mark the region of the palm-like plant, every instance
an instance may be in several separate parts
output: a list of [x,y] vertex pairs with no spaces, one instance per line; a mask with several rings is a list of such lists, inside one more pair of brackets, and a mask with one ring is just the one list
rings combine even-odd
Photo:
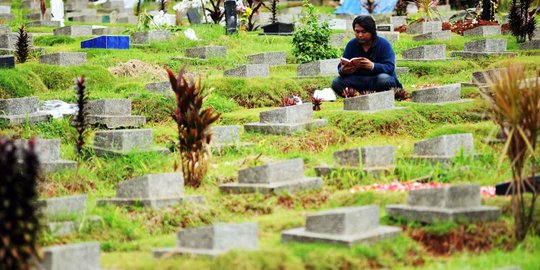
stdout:
[[[505,70],[499,73],[498,77],[492,78],[492,89],[485,89],[481,92],[490,105],[490,112],[494,120],[500,127],[503,136],[506,140],[503,150],[510,162],[513,177],[510,186],[510,191],[512,196],[511,205],[514,215],[515,236],[518,241],[524,240],[533,222],[535,205],[539,192],[529,179],[534,179],[534,174],[532,178],[526,177],[529,173],[535,174],[536,161],[537,139],[540,134],[540,87],[538,79],[526,80],[526,74],[523,66],[513,65],[508,65]],[[531,200],[526,199],[526,190],[533,190]],[[533,166],[528,167],[531,161]]]
[[431,21],[438,14],[436,10],[436,7],[438,3],[438,0],[415,0],[415,2],[420,9],[422,9],[425,14],[425,18],[424,16],[425,21]]
[[[207,159],[210,153],[209,148],[209,144],[211,140],[211,134],[210,125],[218,120],[220,115],[217,111],[210,107],[203,109],[203,102],[205,97],[200,77],[196,85],[194,78],[186,75],[184,66],[180,71],[177,78],[170,69],[166,68],[172,88],[175,93],[176,99],[176,108],[172,115],[177,124],[179,141],[178,147],[180,152],[182,169],[186,185],[194,187],[199,187],[203,178],[207,171]],[[179,167],[175,164],[175,170]]]
[[223,18],[225,14],[221,9],[221,0],[209,0],[210,4],[211,4],[212,8],[205,8],[210,14],[211,19],[212,19],[215,24],[219,24]]
[[30,46],[30,41],[24,25],[22,25],[19,29],[18,37],[17,37],[15,54],[16,54],[18,62],[21,63],[25,63],[28,58],[29,54]]
[[82,157],[82,151],[85,144],[85,137],[87,129],[87,118],[86,105],[88,101],[88,95],[86,91],[85,80],[84,76],[76,80],[76,91],[78,110],[77,114],[74,120],[74,125],[77,131],[76,149],[77,153],[77,166],[75,176],[77,180]]

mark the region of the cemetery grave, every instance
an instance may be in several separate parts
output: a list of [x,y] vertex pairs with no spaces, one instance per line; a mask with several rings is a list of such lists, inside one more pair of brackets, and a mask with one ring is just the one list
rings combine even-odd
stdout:
[[[271,0],[257,11],[245,0],[246,11],[231,8],[234,1],[221,1],[222,13],[205,17],[199,3],[147,1],[117,0],[46,0],[44,16],[39,0],[0,1],[0,50],[8,54],[0,56],[0,148],[6,136],[14,139],[18,148],[17,167],[24,169],[21,149],[34,145],[40,165],[37,186],[43,236],[37,240],[43,254],[39,269],[499,269],[537,269],[540,264],[540,236],[535,222],[524,241],[516,240],[511,195],[494,197],[508,188],[513,166],[504,152],[505,143],[493,144],[486,140],[500,130],[482,93],[491,89],[489,77],[503,76],[509,62],[525,66],[517,88],[532,87],[539,73],[538,37],[518,43],[506,25],[457,24],[447,19],[464,8],[440,3],[431,19],[422,7],[418,14],[374,14],[379,36],[390,40],[398,62],[395,71],[404,88],[379,92],[361,91],[345,98],[319,100],[314,93],[329,93],[345,43],[354,37],[351,27],[355,14],[334,14],[336,8],[324,3],[315,6],[313,26],[329,21],[329,32],[318,31],[312,48],[323,48],[325,34],[336,52],[304,59],[295,52],[295,33],[299,33],[308,10],[295,1],[277,1],[277,23],[272,23]],[[178,110],[176,94],[190,89],[192,81],[202,104],[198,114]],[[83,76],[86,95],[84,136],[75,128],[79,87],[73,80]],[[29,55],[21,62],[16,43],[22,23],[29,36]],[[176,77],[185,65],[187,83],[172,86],[167,67]],[[7,174],[0,173],[0,198],[7,201],[5,190]],[[496,18],[508,15],[508,7],[501,3]],[[203,120],[212,117],[212,108],[220,117],[207,126]],[[54,100],[54,115],[41,112]],[[527,159],[524,176],[529,176],[532,162]],[[194,125],[178,130],[179,124],[188,122]],[[201,145],[196,155],[186,149]],[[227,35],[225,24],[237,33]],[[221,15],[221,23],[212,22]]]

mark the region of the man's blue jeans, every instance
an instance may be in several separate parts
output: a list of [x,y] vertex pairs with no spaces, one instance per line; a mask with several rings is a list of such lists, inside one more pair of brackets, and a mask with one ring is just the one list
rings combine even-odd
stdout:
[[352,88],[358,91],[374,91],[378,92],[390,90],[391,88],[398,87],[397,80],[393,77],[384,73],[382,73],[375,76],[349,75],[344,77],[340,76],[336,77],[332,83],[332,88],[337,95],[343,97],[343,92],[346,87]]

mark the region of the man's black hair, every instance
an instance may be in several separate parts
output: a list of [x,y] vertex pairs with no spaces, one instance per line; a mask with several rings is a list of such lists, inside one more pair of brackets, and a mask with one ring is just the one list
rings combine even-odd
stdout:
[[368,32],[371,33],[373,40],[377,35],[376,28],[376,24],[374,20],[371,16],[365,15],[359,15],[354,19],[352,25],[353,29],[353,31],[356,24],[360,25],[363,28]]

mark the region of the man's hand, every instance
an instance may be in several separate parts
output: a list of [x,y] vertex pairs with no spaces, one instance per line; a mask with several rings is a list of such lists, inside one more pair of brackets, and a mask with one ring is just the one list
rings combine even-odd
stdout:
[[356,62],[354,63],[356,67],[357,68],[371,70],[373,70],[374,66],[374,63],[368,59],[366,58],[358,59],[358,60],[353,62]]
[[344,74],[351,74],[355,72],[357,68],[356,67],[354,64],[349,62],[350,63],[343,64],[342,62],[341,72]]

